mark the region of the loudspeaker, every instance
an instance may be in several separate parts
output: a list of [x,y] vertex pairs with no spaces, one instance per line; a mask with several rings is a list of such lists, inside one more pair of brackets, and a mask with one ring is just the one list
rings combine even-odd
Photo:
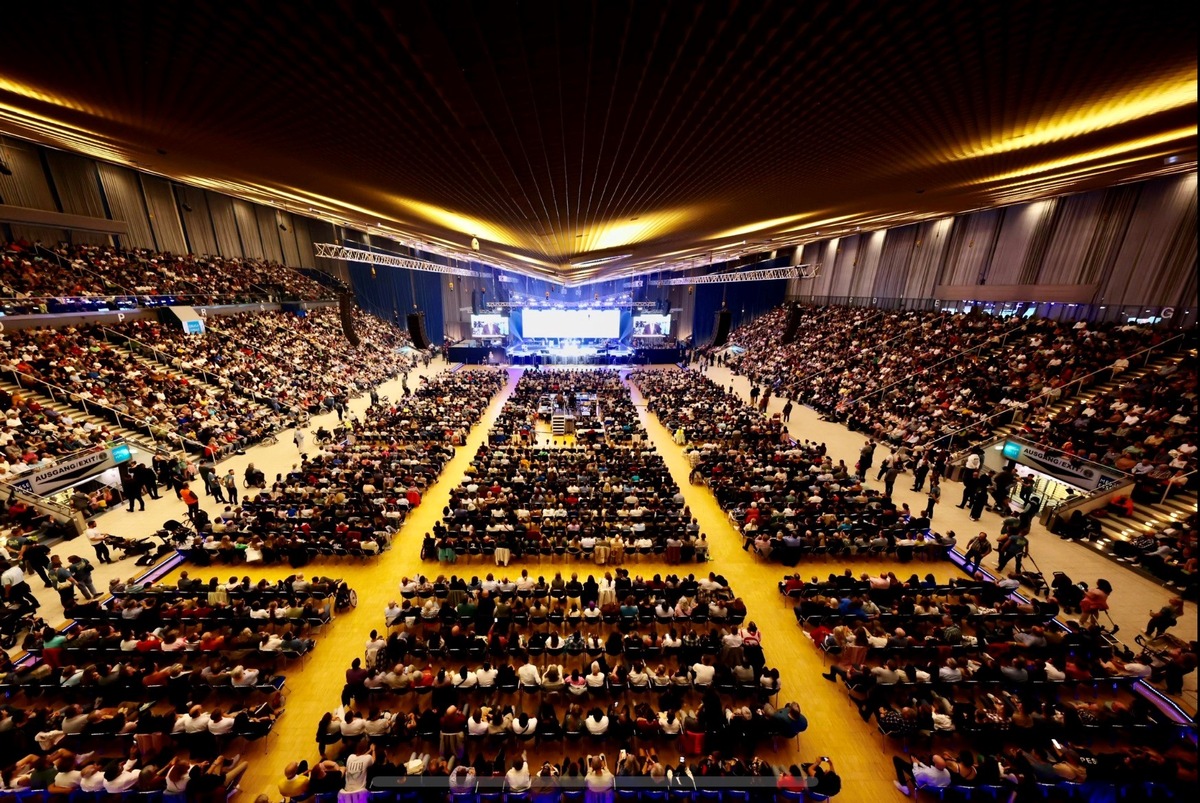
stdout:
[[425,321],[425,314],[421,312],[407,314],[407,327],[415,349],[420,350],[424,350],[430,347],[430,342],[426,332]]
[[347,293],[344,293],[339,296],[339,311],[343,332],[348,341],[352,346],[357,347],[360,343],[360,339],[356,331],[353,318],[354,301],[351,295]]
[[786,315],[784,332],[781,340],[781,344],[785,345],[794,341],[801,321],[801,314],[799,306],[794,304],[788,306]]
[[731,311],[727,309],[721,309],[715,313],[715,319],[714,332],[711,346],[716,347],[722,346],[727,342],[729,333],[731,326]]

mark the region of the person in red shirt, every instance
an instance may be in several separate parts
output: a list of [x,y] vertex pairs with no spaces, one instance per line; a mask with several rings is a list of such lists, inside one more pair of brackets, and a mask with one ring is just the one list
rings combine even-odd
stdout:
[[187,514],[189,518],[194,521],[199,508],[199,499],[186,483],[179,491],[179,498],[184,502],[187,507]]

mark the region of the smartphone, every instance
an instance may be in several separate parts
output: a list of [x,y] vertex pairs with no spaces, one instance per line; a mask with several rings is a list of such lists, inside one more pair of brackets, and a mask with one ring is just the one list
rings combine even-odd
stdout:
[[1057,750],[1062,751],[1062,746],[1056,739],[1052,739],[1051,742],[1052,746]]
[[686,758],[682,754],[679,758],[679,762],[681,765],[686,763]]

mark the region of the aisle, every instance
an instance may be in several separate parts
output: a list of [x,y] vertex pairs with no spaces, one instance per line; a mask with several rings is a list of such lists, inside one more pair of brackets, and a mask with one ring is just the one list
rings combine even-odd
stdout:
[[[128,538],[150,538],[157,544],[162,542],[153,535],[167,519],[186,519],[186,508],[170,489],[159,488],[160,500],[145,497],[145,511],[129,512],[123,505],[96,518],[101,531]],[[248,491],[240,486],[246,465],[252,463],[266,474],[269,483],[279,473],[288,471],[299,462],[299,451],[293,441],[294,429],[281,431],[278,444],[253,446],[243,455],[236,455],[222,461],[217,468],[222,475],[232,467],[237,477],[240,495]],[[110,550],[115,563],[108,565],[100,564],[87,540],[81,536],[55,545],[50,552],[62,557],[65,564],[68,556],[76,554],[88,558],[95,566],[93,581],[97,590],[104,591],[112,578],[128,579],[146,573],[147,567],[134,566],[135,558],[116,560],[119,550]],[[57,593],[51,589],[46,589],[36,575],[31,575],[30,584],[42,607],[39,612],[49,625],[60,627],[65,621]],[[332,412],[313,417],[305,429],[307,434],[306,451],[317,451],[312,434],[322,425],[328,429],[337,424],[337,414]],[[419,366],[410,372],[409,383],[414,390],[420,378],[436,374],[453,365],[438,357],[427,367]],[[204,493],[204,482],[198,478],[189,485],[200,496],[201,508],[214,517],[225,508]],[[395,399],[403,395],[402,382],[398,379],[380,385],[379,394]],[[349,414],[361,416],[369,404],[369,397],[364,395],[349,402]],[[140,451],[134,459],[147,464],[154,456]]]
[[[1133,638],[1145,626],[1149,611],[1162,607],[1175,592],[1088,549],[1059,539],[1035,518],[1030,536],[1030,553],[1049,581],[1054,571],[1063,571],[1076,582],[1083,581],[1093,585],[1097,578],[1107,578],[1115,588],[1110,601],[1110,616],[1120,628],[1119,637],[1136,650]],[[849,467],[854,465],[865,439],[863,434],[850,431],[843,425],[820,420],[819,413],[795,402],[788,426],[789,432],[797,439],[824,442],[834,460],[843,459]],[[943,484],[943,495],[932,520],[936,530],[944,532],[953,529],[961,547],[980,531],[987,531],[994,543],[1000,529],[1001,517],[994,513],[985,513],[981,522],[972,522],[967,511],[956,507],[961,498],[962,486],[955,481]],[[733,390],[748,401],[751,384],[747,378],[733,374],[724,367],[713,367],[704,372],[711,380]],[[913,510],[924,510],[926,495],[911,491],[911,473],[905,473],[896,482],[894,498],[899,503],[908,503]],[[1197,623],[1197,604],[1187,601],[1183,619],[1173,632],[1182,638],[1195,638]],[[1179,702],[1188,710],[1195,713],[1197,707],[1197,672],[1185,677],[1184,692]],[[781,413],[785,398],[773,397],[768,404],[768,414]],[[876,469],[888,450],[882,445],[876,452]],[[984,569],[995,570],[995,555],[985,559]],[[868,478],[869,487],[882,488],[873,473]]]
[[[800,749],[783,741],[777,754],[765,749],[759,752],[776,764],[808,762],[829,754],[843,780],[843,791],[836,798],[840,802],[900,799],[892,783],[890,754],[881,753],[879,738],[872,725],[863,723],[849,702],[843,686],[826,682],[819,677],[823,669],[820,654],[797,625],[791,606],[779,594],[777,584],[786,571],[780,564],[764,562],[741,548],[742,538],[706,487],[689,485],[690,467],[682,449],[673,442],[672,434],[647,412],[641,394],[633,387],[633,397],[651,439],[684,493],[685,500],[709,540],[712,559],[706,568],[697,565],[697,570],[720,572],[747,605],[747,621],[754,621],[762,633],[766,665],[780,669],[782,684],[781,703],[797,700],[809,722],[809,728],[800,738]],[[871,561],[869,572],[895,571],[899,576],[932,571],[940,579],[953,576],[954,568],[948,563],[912,563],[902,565],[893,561]],[[842,561],[823,561],[798,567],[808,576],[840,572],[847,564]],[[630,570],[644,574],[658,570],[656,566],[636,567]]]
[[[299,671],[286,669],[287,683],[286,713],[275,726],[268,752],[258,743],[246,754],[251,766],[241,783],[243,801],[253,800],[260,793],[276,799],[283,769],[289,762],[307,759],[311,764],[317,756],[315,734],[321,715],[336,708],[345,682],[344,674],[354,657],[361,657],[371,629],[384,630],[383,612],[388,603],[399,598],[398,585],[402,576],[434,570],[437,566],[420,562],[421,537],[439,520],[452,488],[458,484],[520,373],[510,370],[510,382],[495,398],[479,424],[471,431],[466,443],[444,467],[439,479],[426,492],[420,505],[410,514],[387,553],[366,562],[320,560],[306,567],[306,575],[322,574],[343,579],[358,593],[358,608],[337,616],[321,634],[312,653]],[[287,565],[265,567],[258,575],[273,579],[293,573]]]

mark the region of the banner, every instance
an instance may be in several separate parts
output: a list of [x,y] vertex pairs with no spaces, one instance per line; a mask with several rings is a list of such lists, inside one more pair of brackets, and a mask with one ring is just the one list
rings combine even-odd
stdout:
[[1089,491],[1110,486],[1125,478],[1125,474],[1116,469],[1109,469],[1089,462],[1075,461],[1061,453],[1051,453],[1032,445],[1010,440],[1006,440],[1003,449],[1003,456],[1007,458],[1051,476],[1067,484]]
[[130,447],[126,444],[120,443],[110,448],[93,452],[30,473],[12,484],[20,490],[42,496],[49,495],[62,488],[70,486],[123,463],[131,459]]

